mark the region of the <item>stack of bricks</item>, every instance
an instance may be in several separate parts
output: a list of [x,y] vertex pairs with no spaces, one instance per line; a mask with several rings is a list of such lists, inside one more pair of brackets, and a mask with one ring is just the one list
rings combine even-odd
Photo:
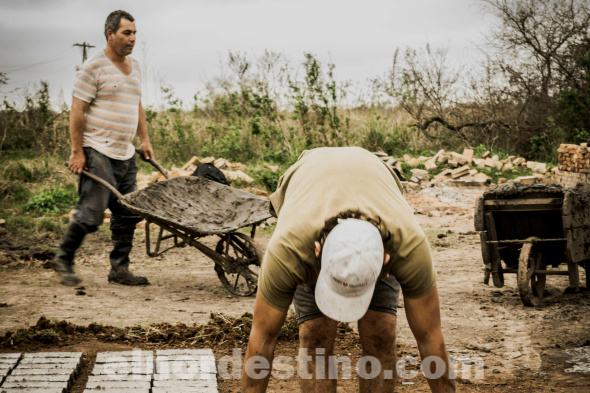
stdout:
[[579,145],[567,144],[561,144],[558,150],[559,167],[553,172],[553,178],[556,183],[566,187],[574,188],[580,183],[590,183],[590,151],[586,142]]

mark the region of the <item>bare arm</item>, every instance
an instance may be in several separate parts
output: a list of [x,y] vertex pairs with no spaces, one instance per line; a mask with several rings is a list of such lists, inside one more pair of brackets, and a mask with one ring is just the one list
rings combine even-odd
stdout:
[[68,169],[75,174],[81,174],[82,170],[86,168],[86,162],[83,150],[83,137],[85,125],[85,114],[90,104],[75,97],[74,96],[70,113],[70,126],[71,148],[71,152]]
[[436,285],[427,293],[418,299],[404,299],[404,304],[408,322],[413,334],[416,339],[422,360],[430,356],[434,356],[443,360],[446,366],[444,374],[439,379],[427,379],[432,392],[437,393],[444,393],[455,392],[455,385],[454,380],[450,378],[450,373],[451,367],[444,341],[441,328],[440,311],[438,293]]
[[[244,366],[242,378],[243,384],[243,391],[249,393],[257,393],[264,392],[268,384],[274,356],[274,351],[280,329],[284,322],[288,312],[278,310],[269,305],[258,292],[256,298],[253,317],[252,329],[249,340]],[[256,364],[255,360],[262,360],[267,362],[266,367],[262,367],[260,363]]]
[[150,142],[147,128],[146,117],[144,109],[140,101],[139,108],[139,116],[138,123],[137,134],[140,139],[141,143],[141,149],[143,152],[146,159],[154,158],[153,150]]

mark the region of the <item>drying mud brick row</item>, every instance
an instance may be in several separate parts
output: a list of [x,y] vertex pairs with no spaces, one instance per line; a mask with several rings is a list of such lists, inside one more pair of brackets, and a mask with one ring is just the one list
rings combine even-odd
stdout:
[[97,355],[94,368],[86,386],[85,393],[104,392],[121,393],[125,392],[150,393],[182,393],[187,392],[218,393],[217,372],[214,355],[211,349],[156,350],[155,362],[153,352],[137,350],[120,352],[104,352]]
[[215,393],[218,391],[217,380],[217,372],[214,355],[211,349],[195,349],[193,350],[158,350],[156,353],[156,371],[153,382],[152,393],[179,393],[199,391],[205,393]]
[[17,365],[21,357],[21,353],[6,353],[4,354],[0,354],[0,387],[10,373]]
[[149,393],[151,388],[151,383],[154,373],[154,357],[152,351],[144,351],[136,349],[131,351],[113,352],[104,352],[97,354],[97,356],[94,367],[90,375],[84,393],[103,392],[110,392],[114,393],[125,392]]
[[44,353],[27,353],[21,358],[21,354],[4,354],[1,358],[4,364],[12,364],[10,371],[4,376],[0,385],[0,391],[7,393],[18,392],[36,391],[65,393],[69,390],[78,374],[81,366],[82,352],[46,352]]

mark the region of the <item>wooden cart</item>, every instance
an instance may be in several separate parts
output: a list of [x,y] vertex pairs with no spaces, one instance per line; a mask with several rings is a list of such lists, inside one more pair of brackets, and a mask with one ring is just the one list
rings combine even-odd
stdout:
[[[494,285],[501,288],[504,284],[504,273],[517,273],[519,293],[524,304],[528,306],[536,305],[543,299],[546,279],[549,275],[569,275],[569,285],[572,290],[580,287],[579,271],[578,266],[586,268],[590,266],[590,194],[581,191],[543,184],[525,185],[514,183],[499,186],[490,190],[477,200],[475,211],[475,229],[480,233],[482,254],[485,267],[484,283],[488,285],[491,274]],[[548,268],[556,268],[563,263],[567,264],[567,271]],[[586,282],[588,288],[589,279],[587,275]]]

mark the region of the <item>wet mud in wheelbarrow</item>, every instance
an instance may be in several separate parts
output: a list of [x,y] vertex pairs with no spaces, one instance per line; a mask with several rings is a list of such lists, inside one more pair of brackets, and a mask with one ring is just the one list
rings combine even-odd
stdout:
[[148,219],[152,219],[186,231],[194,235],[202,235],[225,234],[247,226],[253,225],[265,220],[270,217],[268,200],[200,177],[181,177],[157,183],[149,187],[124,196],[120,199],[120,203],[132,211]]

